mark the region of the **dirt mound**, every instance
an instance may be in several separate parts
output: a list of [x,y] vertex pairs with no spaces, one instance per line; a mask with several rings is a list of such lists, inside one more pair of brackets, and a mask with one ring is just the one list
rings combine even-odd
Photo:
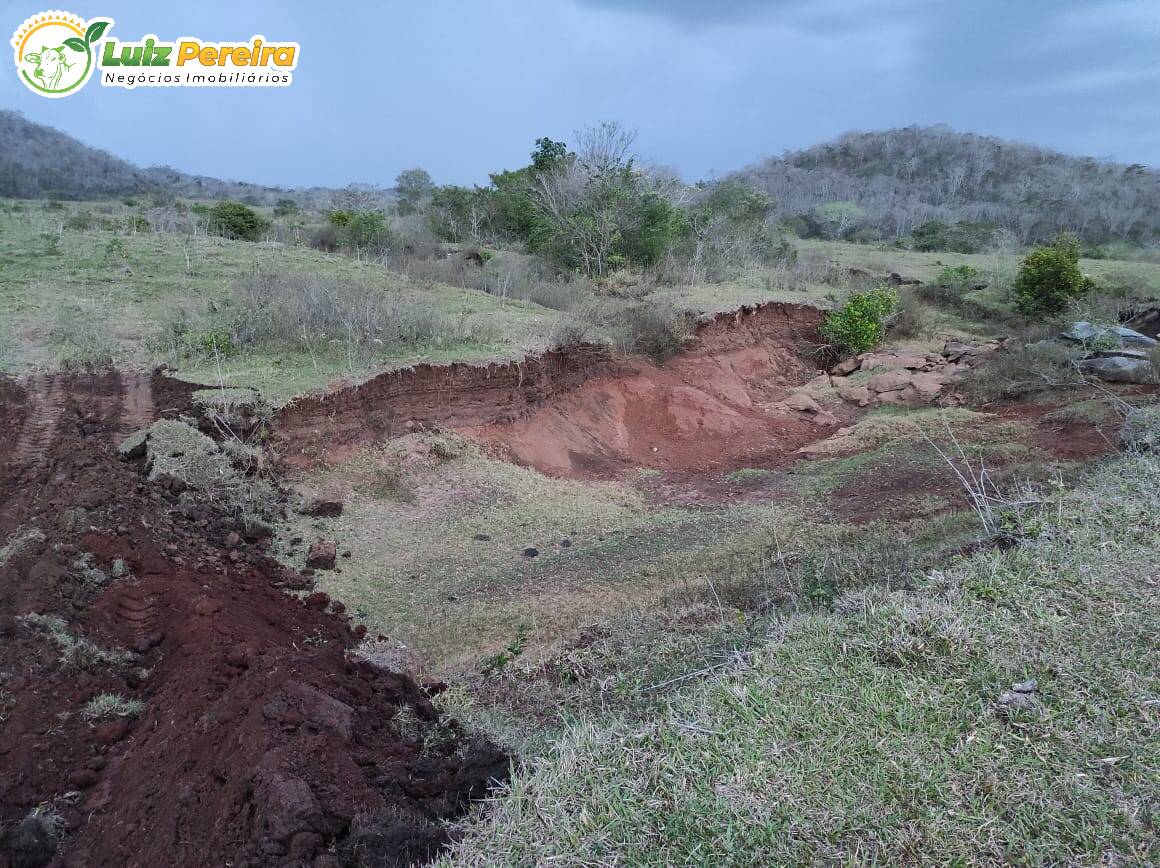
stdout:
[[809,307],[770,304],[719,317],[702,327],[691,344],[662,368],[638,359],[616,372],[593,377],[580,386],[554,396],[520,419],[460,429],[474,437],[504,449],[516,460],[551,475],[577,477],[610,475],[631,466],[673,470],[709,470],[740,466],[769,467],[785,463],[798,447],[831,433],[840,422],[810,399],[790,393],[820,373],[804,356],[806,344],[815,340],[822,313]]
[[340,460],[363,445],[422,428],[457,429],[508,451],[514,459],[555,475],[600,476],[628,467],[708,468],[754,461],[766,466],[832,429],[834,420],[811,410],[796,410],[779,404],[793,388],[818,373],[805,359],[806,344],[815,343],[823,313],[811,306],[773,303],[717,316],[701,325],[689,346],[663,367],[618,356],[604,347],[586,346],[550,352],[526,361],[484,366],[421,366],[384,374],[352,388],[297,399],[277,413],[275,425],[283,458],[293,466]]
[[116,458],[112,445],[119,433],[186,406],[191,389],[162,377],[150,378],[147,390],[138,380],[109,375],[41,378],[28,388],[0,379],[0,431],[7,447],[0,477],[0,865],[41,864],[53,853],[60,864],[316,864],[408,864],[428,858],[448,839],[442,820],[459,815],[494,779],[506,777],[508,758],[491,744],[473,740],[437,712],[424,690],[409,677],[377,669],[351,653],[362,636],[323,594],[296,600],[282,588],[302,583],[264,555],[270,540],[249,537],[236,518],[147,484],[137,468]]

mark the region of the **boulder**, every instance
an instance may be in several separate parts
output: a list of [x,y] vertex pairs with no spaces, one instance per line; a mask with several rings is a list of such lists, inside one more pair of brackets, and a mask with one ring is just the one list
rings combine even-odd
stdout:
[[1102,326],[1083,321],[1071,323],[1069,329],[1060,333],[1060,338],[1067,341],[1089,345],[1095,343],[1102,343],[1110,347],[1150,349],[1160,344],[1156,339],[1124,326]]
[[320,539],[311,545],[306,557],[305,566],[312,569],[334,569],[337,552],[336,543],[332,540]]
[[817,401],[808,395],[800,392],[789,395],[783,402],[783,406],[791,410],[812,414],[816,414],[820,412],[821,408]]
[[1157,380],[1156,373],[1150,361],[1144,359],[1121,356],[1087,358],[1077,363],[1078,369],[1105,381],[1138,384],[1154,384]]
[[958,341],[947,341],[942,351],[942,356],[952,362],[958,362],[962,360],[976,357],[981,354],[980,348]]
[[835,365],[830,369],[830,373],[835,376],[847,376],[860,368],[862,363],[860,357],[851,357],[842,361]]
[[855,404],[860,407],[865,407],[869,405],[870,401],[870,393],[865,385],[859,385],[843,381],[836,383],[836,388],[839,396],[842,400]]

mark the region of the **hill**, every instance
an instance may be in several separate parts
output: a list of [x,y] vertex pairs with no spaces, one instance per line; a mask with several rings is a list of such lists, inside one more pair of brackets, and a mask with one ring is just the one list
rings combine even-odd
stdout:
[[[900,239],[925,222],[984,224],[983,232],[1000,226],[1013,231],[1021,244],[1041,241],[1068,230],[1095,244],[1116,240],[1148,244],[1160,237],[1160,172],[1138,164],[1127,165],[1086,157],[1076,157],[1033,145],[955,131],[946,126],[910,127],[880,132],[849,132],[830,142],[762,161],[733,175],[774,196],[782,217],[797,222],[800,233],[865,240]],[[833,207],[833,203],[853,203],[857,208]]]
[[233,199],[257,205],[269,205],[283,198],[294,198],[300,205],[311,206],[326,203],[335,191],[325,188],[293,188],[273,187],[189,174],[167,166],[144,169],[101,150],[85,145],[73,137],[51,127],[30,121],[18,111],[0,111],[0,197],[19,198],[95,199],[152,194],[164,194],[189,198]]

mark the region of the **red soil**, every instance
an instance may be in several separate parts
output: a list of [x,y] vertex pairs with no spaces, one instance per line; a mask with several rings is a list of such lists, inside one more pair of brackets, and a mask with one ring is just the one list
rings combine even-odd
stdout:
[[792,389],[818,373],[805,359],[806,343],[814,342],[823,313],[805,305],[771,304],[720,315],[700,327],[692,344],[660,368],[644,360],[619,358],[600,346],[553,352],[523,362],[480,366],[418,367],[382,375],[343,392],[300,397],[280,412],[276,424],[286,461],[299,466],[318,460],[338,461],[360,446],[396,434],[427,427],[460,430],[547,474],[580,477],[607,476],[630,466],[679,469],[775,465],[803,444],[827,435],[836,427],[832,419],[819,419],[774,405]]
[[[453,722],[445,722],[435,750],[418,740],[440,717],[421,687],[408,677],[379,670],[346,654],[363,634],[329,608],[324,594],[300,601],[281,590],[286,582],[302,583],[263,554],[269,541],[256,534],[226,542],[238,522],[203,504],[179,503],[172,495],[146,484],[136,469],[115,458],[110,446],[120,430],[185,406],[191,387],[158,376],[146,382],[109,375],[43,377],[26,387],[0,378],[0,543],[31,527],[43,531],[0,568],[0,865],[43,864],[49,854],[20,852],[16,826],[36,806],[48,804],[64,818],[65,834],[54,860],[63,865],[161,865],[408,864],[428,858],[448,839],[441,820],[456,816],[507,772],[507,757],[491,744],[469,740]],[[18,617],[32,612],[59,615],[74,635],[133,654],[128,663],[79,669],[65,665],[47,635]],[[87,701],[104,692],[143,701],[142,716],[87,723],[79,713]],[[73,563],[85,551],[106,571],[122,559],[131,574],[96,586],[82,582]],[[414,723],[394,723],[403,709]]]
[[579,387],[557,395],[520,419],[462,429],[480,440],[503,447],[514,459],[550,475],[573,477],[608,476],[629,467],[709,471],[740,467],[770,467],[785,463],[796,449],[837,430],[837,420],[791,410],[777,403],[819,372],[803,358],[804,343],[814,337],[822,314],[814,308],[770,304],[715,319],[701,329],[689,346],[662,367],[637,359],[620,372],[593,377]]

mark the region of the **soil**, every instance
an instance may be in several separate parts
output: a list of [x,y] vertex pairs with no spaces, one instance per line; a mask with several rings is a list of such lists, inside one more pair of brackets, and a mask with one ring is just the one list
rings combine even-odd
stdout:
[[[304,583],[264,554],[269,540],[208,504],[186,500],[147,484],[137,467],[116,459],[112,445],[127,430],[188,408],[191,386],[163,376],[44,374],[22,383],[0,377],[0,544],[20,538],[0,567],[0,865],[252,865],[410,864],[426,860],[449,839],[443,820],[457,816],[508,773],[509,757],[441,717],[423,688],[409,677],[375,668],[351,653],[363,634],[321,593],[300,600],[284,589]],[[23,616],[58,615],[70,635],[117,653],[110,661],[66,661],[50,635]],[[89,720],[81,713],[91,699],[108,693],[144,703],[140,715]],[[60,816],[62,837],[54,848],[20,822],[37,808]]]
[[381,375],[357,386],[332,393],[302,396],[280,410],[276,420],[281,455],[292,467],[342,460],[360,447],[386,437],[429,428],[460,430],[512,459],[550,475],[589,478],[611,477],[629,468],[717,470],[733,467],[775,465],[802,445],[830,434],[838,421],[777,406],[790,391],[818,374],[806,351],[815,343],[823,312],[807,305],[772,303],[717,316],[700,326],[689,346],[662,366],[619,356],[604,347],[583,345],[518,362],[488,365],[421,366]]

